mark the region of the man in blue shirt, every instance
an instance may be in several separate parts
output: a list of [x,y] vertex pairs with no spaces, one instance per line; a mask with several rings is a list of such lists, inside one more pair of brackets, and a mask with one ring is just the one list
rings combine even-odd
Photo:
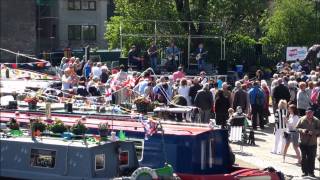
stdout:
[[88,60],[86,64],[85,64],[83,69],[84,73],[83,73],[86,79],[88,79],[90,77],[92,66],[93,64],[91,60]]
[[253,129],[257,129],[257,119],[259,116],[259,124],[261,129],[264,129],[263,114],[263,106],[265,102],[265,95],[263,91],[260,87],[260,83],[261,82],[257,81],[255,82],[254,82],[253,86],[249,91],[249,99],[251,107],[252,121],[252,125]]

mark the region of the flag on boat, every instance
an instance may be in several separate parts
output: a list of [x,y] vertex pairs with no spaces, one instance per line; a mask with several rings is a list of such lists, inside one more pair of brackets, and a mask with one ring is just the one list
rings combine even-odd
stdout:
[[139,116],[139,120],[143,126],[145,134],[145,140],[149,140],[147,139],[154,134],[156,132],[157,128],[157,123],[154,121],[145,117],[141,114]]

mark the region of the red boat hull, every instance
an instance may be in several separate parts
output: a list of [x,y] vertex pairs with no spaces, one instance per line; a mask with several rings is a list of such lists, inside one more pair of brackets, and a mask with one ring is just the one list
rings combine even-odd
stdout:
[[238,170],[229,174],[224,174],[206,175],[186,174],[178,173],[177,175],[183,180],[242,180],[240,179],[247,180],[280,180],[279,176],[275,173],[264,171],[256,169],[240,169],[242,170]]

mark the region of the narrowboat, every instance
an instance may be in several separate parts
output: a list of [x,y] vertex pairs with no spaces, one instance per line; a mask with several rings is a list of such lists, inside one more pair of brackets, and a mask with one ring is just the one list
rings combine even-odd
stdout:
[[81,180],[123,179],[138,179],[163,178],[178,179],[173,176],[173,171],[171,166],[166,164],[165,167],[154,169],[147,167],[140,167],[137,159],[134,143],[127,141],[104,141],[97,143],[91,141],[77,140],[67,140],[62,138],[43,136],[36,138],[32,138],[28,135],[12,136],[6,133],[0,133],[1,156],[0,157],[0,171],[1,178],[28,179],[42,179]]
[[[182,179],[191,180],[196,180],[219,179],[224,180],[254,179],[279,180],[284,176],[270,167],[267,171],[234,166],[235,157],[228,143],[228,134],[227,130],[221,129],[216,129],[207,126],[203,126],[163,123],[160,121],[147,124],[131,117],[123,120],[100,116],[99,118],[88,117],[83,120],[88,129],[87,133],[92,134],[98,134],[98,127],[100,123],[109,123],[111,131],[119,133],[120,131],[125,133],[126,139],[133,142],[136,149],[136,153],[139,165],[155,169],[160,168],[166,163],[171,164],[176,173]],[[15,118],[19,121],[21,125],[29,123],[30,117],[39,117],[45,119],[45,114],[42,112],[24,112],[16,113],[12,111],[6,110],[1,112],[1,122],[7,122],[11,118]],[[67,125],[73,125],[79,119],[81,119],[81,115],[75,114],[67,114],[51,113],[51,119],[59,119]],[[156,127],[151,131],[151,127]]]

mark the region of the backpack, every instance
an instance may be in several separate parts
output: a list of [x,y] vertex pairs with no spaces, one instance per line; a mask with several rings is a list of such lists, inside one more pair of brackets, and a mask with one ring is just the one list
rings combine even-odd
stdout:
[[312,103],[315,104],[319,104],[320,102],[320,95],[319,97],[320,92],[320,88],[316,88],[312,90],[310,98]]
[[263,94],[262,96],[263,91],[262,93],[260,89],[258,90],[257,90],[255,98],[255,103],[253,104],[258,105],[263,105],[264,101]]

